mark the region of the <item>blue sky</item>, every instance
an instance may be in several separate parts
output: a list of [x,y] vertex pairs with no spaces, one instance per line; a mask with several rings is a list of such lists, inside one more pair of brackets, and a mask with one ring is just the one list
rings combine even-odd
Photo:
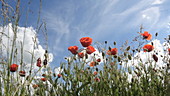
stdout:
[[[170,34],[170,8],[169,3],[170,5],[170,0],[43,0],[42,4],[41,17],[46,23],[48,32],[49,40],[49,48],[50,52],[52,52],[54,56],[54,59],[50,66],[59,66],[60,62],[64,61],[64,57],[70,55],[70,52],[66,49],[70,46],[76,45],[80,47],[79,38],[87,36],[92,37],[94,42],[101,42],[108,41],[111,45],[115,40],[118,45],[122,45],[126,40],[132,40],[135,36],[139,35],[138,33],[140,25],[143,23],[144,31],[148,31],[152,34],[159,33],[158,38],[163,40],[164,37]],[[37,14],[39,6],[38,0],[32,0],[30,7],[33,13],[29,13],[29,17],[28,26],[32,26],[36,29],[36,24]],[[23,17],[21,24],[22,25],[25,19]],[[23,6],[26,5],[26,2],[22,2]],[[40,39],[40,40],[43,45],[43,39]],[[27,10],[28,8],[22,9]]]

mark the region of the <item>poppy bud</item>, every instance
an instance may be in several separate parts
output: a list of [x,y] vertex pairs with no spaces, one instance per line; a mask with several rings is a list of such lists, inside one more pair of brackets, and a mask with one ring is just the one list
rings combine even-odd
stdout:
[[157,36],[159,34],[157,33],[154,35]]
[[112,43],[115,45],[116,45],[116,42]]
[[152,41],[151,43],[152,47],[154,43]]
[[96,71],[95,70],[93,74],[96,75],[99,73]]
[[100,57],[98,60],[97,58],[97,62],[101,62],[101,61]]
[[85,54],[86,59],[88,59],[88,54]]
[[47,59],[44,59],[43,64],[46,65],[47,65]]
[[29,76],[27,76],[26,79],[27,80],[31,77]]
[[35,83],[32,87],[35,89],[38,87],[37,83],[36,85]]
[[37,60],[37,66],[40,67],[41,67],[41,59],[39,57]]
[[19,71],[19,75],[22,77],[25,77],[26,72],[24,71]]
[[105,41],[105,44],[107,44],[107,41]]
[[154,68],[153,67],[153,71],[157,72],[158,71]]
[[86,68],[89,70],[90,70],[90,67]]
[[135,51],[136,50],[132,50],[133,54]]
[[47,49],[46,51],[45,49],[45,53],[48,53]]
[[153,59],[157,62],[158,61],[158,57],[154,54],[153,55]]
[[137,73],[137,76],[140,77],[142,75],[139,73]]
[[47,81],[47,79],[45,78],[41,78],[42,81]]
[[45,75],[47,74],[42,74],[43,77],[47,76]]
[[111,52],[111,47],[109,45],[109,49]]
[[100,82],[100,79],[96,77],[94,80],[97,82]]
[[56,77],[56,75],[57,74],[53,73],[53,76]]
[[57,75],[58,77],[59,78],[63,75],[59,74]]
[[105,53],[103,51],[102,53],[102,57],[104,58],[105,57]]
[[98,68],[96,68],[96,71],[98,71]]

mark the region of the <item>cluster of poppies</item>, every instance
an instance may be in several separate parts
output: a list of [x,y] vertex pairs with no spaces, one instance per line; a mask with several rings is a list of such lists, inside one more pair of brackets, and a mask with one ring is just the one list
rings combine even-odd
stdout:
[[[48,51],[46,49],[44,55],[45,59],[43,61],[44,66],[46,66],[48,61],[47,62],[48,56]],[[41,63],[41,58],[38,58],[37,61],[37,66],[39,67],[43,66],[41,65],[42,61]]]
[[[92,42],[92,38],[88,37],[84,37],[79,40],[82,46],[85,47],[85,49],[84,47],[85,52],[81,51],[82,52],[78,52],[80,51],[78,47],[79,46],[72,46],[68,47],[68,49],[73,55],[77,55],[79,58],[83,58],[85,56],[89,54],[89,55],[96,51],[96,50],[92,45],[91,47]],[[110,49],[106,51],[106,54],[109,55],[116,55],[118,53],[118,49],[116,48],[108,48]],[[99,65],[97,64],[102,61],[100,60],[102,59],[98,58],[95,60],[90,62],[89,66],[92,67],[97,66],[95,65]],[[98,82],[101,80],[97,77],[95,77],[94,81]],[[97,75],[99,73],[96,71],[94,71],[93,75]]]
[[[12,72],[16,72],[18,69],[19,65],[15,64],[11,64],[10,67],[10,71]],[[47,64],[48,54],[46,49],[44,56],[45,58],[43,61],[43,65],[46,66]],[[42,67],[42,62],[41,58],[38,58],[36,64],[37,67]],[[22,70],[23,71],[19,71],[19,75],[22,77],[25,77],[26,73],[26,72]],[[42,74],[42,78],[40,80],[44,82],[44,81],[48,81],[47,80],[46,76],[47,78],[46,74]],[[63,76],[61,74],[57,74],[58,79],[59,78]],[[33,85],[33,89],[35,87],[36,88],[39,86],[35,84]],[[54,77],[56,77],[55,73],[54,72]]]
[[[88,37],[84,37],[79,40],[82,46],[85,47],[85,52],[83,53],[84,52],[79,52],[79,50],[78,46],[72,46],[68,47],[68,49],[72,54],[77,55],[78,55],[79,58],[83,58],[85,55],[90,54],[91,54],[96,51],[94,47],[90,45],[92,44],[92,38]],[[143,46],[143,51],[146,52],[150,52],[155,49],[154,48],[153,44],[147,44]],[[143,32],[145,33],[140,33],[140,34],[143,38],[143,39],[147,40],[151,40],[152,39],[152,35],[146,31]],[[106,54],[109,55],[117,55],[118,51],[118,49],[116,48],[108,48],[110,49],[106,51]],[[93,67],[97,65],[99,61],[100,63],[101,59],[100,58],[95,61],[90,62],[90,67]],[[153,53],[153,57],[156,62],[158,61],[158,57],[154,54]],[[170,54],[170,48],[168,50],[169,52],[169,56]]]
[[[72,46],[68,47],[68,49],[72,54],[77,55],[78,55],[79,58],[83,58],[86,54],[91,54],[96,51],[94,47],[90,45],[92,44],[92,38],[88,37],[84,37],[79,40],[82,46],[85,47],[85,53],[81,52],[79,52],[78,47],[79,46]],[[110,48],[107,52],[108,55],[116,55],[118,52],[117,48]],[[96,61],[92,61],[90,64],[90,67],[93,67],[97,65],[97,63],[101,61],[101,60],[99,57]]]
[[[11,64],[10,67],[10,71],[13,72],[17,71],[19,66],[20,65],[15,64]],[[22,77],[25,77],[26,72],[24,71],[19,71],[19,75]]]
[[[91,54],[96,51],[94,47],[89,45],[93,44],[92,43],[92,38],[88,37],[84,37],[80,39],[80,43],[81,43],[83,47],[86,47],[86,52],[87,54]],[[85,54],[81,52],[78,52],[78,46],[71,46],[69,47],[68,48],[68,49],[71,53],[75,55],[78,54],[79,57],[82,58],[86,55]],[[107,52],[108,55],[116,55],[118,51],[117,48],[111,48],[113,49],[109,49]],[[100,61],[100,59],[97,60]]]
[[[88,54],[90,55],[91,54],[97,50],[91,45],[92,43],[92,38],[88,37],[84,37],[79,40],[81,44],[84,48],[85,51],[79,50],[78,46],[72,46],[68,47],[68,49],[73,55],[77,55],[80,58],[82,58]],[[147,44],[143,46],[143,51],[146,52],[150,52],[154,49],[153,44]],[[118,49],[116,48],[108,48],[110,49],[106,51],[106,54],[109,55],[117,55],[118,51]],[[143,32],[145,33],[140,33],[140,35],[144,38],[142,39],[150,40],[152,39],[152,35],[146,31]],[[99,58],[98,58],[94,61],[90,62],[89,66],[92,67],[96,66],[100,61],[101,63],[101,59]],[[20,65],[15,64],[11,64],[13,65],[10,65],[10,71],[13,72],[17,71],[19,66]],[[36,67],[42,67],[42,62],[41,58],[38,58],[37,61],[36,65],[38,66]],[[23,71],[19,71],[19,75],[22,77],[25,77],[26,72],[22,70]],[[44,54],[45,58],[43,61],[43,65],[46,66],[47,64],[47,56],[45,55]],[[43,74],[42,76],[44,77],[40,79],[43,81],[47,81],[46,75]],[[154,53],[153,55],[153,58],[157,63],[158,59],[157,57]],[[59,78],[63,76],[61,74],[57,74],[58,79]],[[95,79],[96,81],[100,81],[99,78],[96,77]],[[96,70],[94,73],[94,75],[97,75],[98,74]],[[168,50],[170,56],[170,47]],[[47,51],[44,53],[47,54]]]
[[[37,64],[35,64],[39,67],[42,67],[41,63],[42,64],[41,58],[38,58],[37,60]],[[47,81],[47,80],[46,76],[47,78],[46,74],[42,74],[43,78],[41,78],[41,81]],[[43,63],[45,67],[47,64],[47,59],[44,59]],[[61,74],[57,74],[57,76],[59,79],[62,75]],[[54,72],[54,77],[56,77],[55,73]]]
[[[81,43],[83,47],[86,47],[86,52],[87,54],[91,54],[96,51],[94,47],[89,45],[93,44],[92,43],[92,38],[88,37],[84,37],[80,39],[80,43]],[[78,46],[71,46],[69,47],[68,48],[68,49],[71,53],[75,55],[78,54],[79,57],[82,58],[86,55],[82,52],[78,52]]]
[[[147,44],[143,46],[143,51],[146,52],[150,52],[154,49],[153,44],[151,45],[152,44]],[[143,32],[145,33],[141,33],[139,34],[143,36],[143,39],[150,40],[152,39],[152,35],[150,34],[146,31]],[[155,61],[157,62],[158,61],[158,57],[154,54],[152,56]],[[170,48],[168,48],[169,56],[170,54]]]
[[[146,52],[150,52],[154,49],[153,44],[151,45],[152,44],[147,44],[143,46],[143,51]],[[145,33],[140,33],[143,37],[143,39],[150,40],[152,39],[152,35],[150,34],[146,31],[143,32]],[[158,57],[154,54],[152,56],[155,61],[157,62],[158,61]]]
[[152,39],[152,35],[150,34],[146,31],[143,32],[145,33],[140,33],[143,37],[143,39],[150,40]]
[[[42,67],[41,63],[42,64],[41,58],[38,58],[37,61],[37,67]],[[45,67],[47,64],[47,59],[44,59],[43,64]]]
[[[154,49],[153,45],[149,44],[146,44],[146,46],[145,44],[143,48],[144,52],[150,52]],[[143,36],[143,39],[150,40],[152,39],[152,35],[150,34],[146,31],[143,32],[145,33],[141,33],[139,34]],[[170,48],[168,48],[169,56],[170,54]]]
[[[144,52],[150,52],[154,49],[153,45],[147,44],[146,45],[145,44],[143,48]],[[146,31],[143,32],[145,33],[140,33],[143,37],[143,39],[150,40],[152,39],[152,35],[150,34]]]

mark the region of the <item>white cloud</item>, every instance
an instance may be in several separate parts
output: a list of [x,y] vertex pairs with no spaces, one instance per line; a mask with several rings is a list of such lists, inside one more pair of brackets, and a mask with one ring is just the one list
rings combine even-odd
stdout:
[[[21,60],[21,54],[23,54],[23,60],[24,66],[22,70],[26,71],[26,75],[25,78],[19,76],[18,72],[17,71],[14,75],[13,73],[13,78],[19,78],[16,84],[19,83],[19,84],[22,83],[23,85],[25,81],[25,85],[30,85],[30,82],[27,81],[26,78],[28,76],[31,65],[31,61],[32,57],[31,55],[33,52],[33,48],[34,50],[34,56],[33,61],[32,76],[36,75],[35,76],[34,80],[35,79],[40,79],[42,74],[43,73],[47,73],[46,69],[45,71],[44,68],[44,67],[39,71],[38,72],[39,68],[36,66],[36,62],[39,57],[40,57],[42,61],[45,57],[44,58],[45,49],[41,46],[39,41],[37,37],[36,40],[36,46],[34,49],[34,43],[33,39],[35,38],[36,32],[32,27],[21,27],[17,26],[17,35],[16,42],[14,48],[14,54],[17,53],[15,59],[13,55],[13,59],[12,63],[15,63],[19,65],[18,71],[22,71],[19,69],[21,68],[20,64]],[[0,38],[2,39],[1,43],[1,47],[2,51],[1,55],[6,61],[9,57],[11,53],[12,44],[13,40],[14,33],[13,30],[11,22],[10,24],[9,24],[5,26],[4,27],[0,26],[0,33],[2,37]],[[54,54],[50,53],[48,55],[49,58],[48,59],[49,63],[53,61],[53,55]],[[31,85],[30,88],[32,96],[33,96],[33,92],[34,90]],[[23,45],[23,53],[21,53],[21,42]],[[48,85],[49,89],[51,85],[48,80],[47,82],[49,86]],[[4,85],[2,83],[2,88],[1,88],[4,93],[3,89]],[[31,84],[36,82],[33,80],[31,83]],[[3,83],[2,80],[2,78],[0,78],[1,82]],[[17,79],[13,79],[13,81],[15,80]],[[24,35],[25,32],[25,37]],[[49,71],[51,70],[47,70]],[[15,51],[16,50],[18,51]]]
[[161,4],[166,0],[154,0],[153,4],[152,2],[153,5]]
[[[124,63],[123,67],[124,66],[126,66],[126,64],[130,67],[133,66],[135,66],[140,67],[142,63],[142,66],[145,66],[147,69],[149,65],[150,67],[150,64],[152,64],[152,67],[158,69],[163,69],[161,68],[166,66],[163,60],[165,58],[161,57],[163,56],[167,53],[164,52],[164,48],[166,47],[162,46],[166,43],[161,44],[160,41],[161,40],[156,40],[158,39],[151,41],[153,42],[154,50],[153,50],[150,52],[143,52],[143,50],[142,50],[134,55],[133,59],[129,61],[128,62],[128,63]],[[158,62],[155,62],[153,58],[153,54],[155,54],[158,58]],[[151,63],[150,63],[148,62],[153,62]],[[151,44],[150,42],[149,44]]]
[[[133,79],[138,77],[136,73],[134,71],[138,72],[142,74],[146,72],[143,70],[150,71],[148,70],[149,66],[154,70],[157,70],[157,73],[156,74],[162,75],[161,71],[164,72],[165,72],[165,69],[163,67],[167,68],[166,67],[166,63],[163,61],[167,61],[170,56],[168,51],[167,50],[170,46],[167,42],[161,43],[160,40],[154,39],[156,40],[152,40],[149,44],[151,44],[151,42],[153,42],[154,50],[153,50],[150,52],[143,52],[143,50],[140,50],[142,51],[136,53],[132,59],[133,60],[128,60],[128,62],[123,62],[123,67],[126,68],[130,68],[131,71],[132,69],[131,73],[128,72],[126,73],[128,77],[128,82],[131,82],[132,77]],[[153,54],[154,54],[158,57],[158,61],[156,63],[155,60],[153,58]],[[167,71],[170,72],[170,70]],[[164,51],[165,50],[167,51]]]
[[55,68],[54,71],[54,72],[56,75],[59,74],[63,72],[63,68],[62,70],[61,67],[57,67],[59,68]]
[[160,14],[159,7],[152,7],[147,9],[146,9],[140,12],[140,15],[144,16],[143,17],[141,20],[143,21],[140,23],[144,23],[148,25],[155,25],[158,21],[160,17]]
[[141,16],[145,19],[146,17],[146,19],[150,19],[150,17],[145,14],[144,14]]
[[[21,43],[24,44],[23,47],[23,63],[24,63],[26,68],[25,70],[30,67],[31,61],[32,56],[31,55],[33,52],[33,48],[34,50],[34,59],[33,60],[34,68],[38,68],[36,66],[36,62],[39,57],[40,57],[42,61],[44,58],[45,49],[39,44],[39,42],[38,38],[36,38],[36,42],[37,46],[35,49],[34,48],[34,43],[33,39],[35,38],[36,32],[32,27],[26,27],[28,28],[23,27],[19,27],[18,25],[17,30],[17,34],[16,43],[14,47],[14,51],[17,53],[16,56],[18,58],[14,58],[12,63],[18,63],[16,64],[20,65],[21,57]],[[12,45],[14,33],[13,30],[11,22],[10,24],[9,24],[5,26],[4,27],[0,26],[0,32],[2,32],[2,33],[7,35],[8,36],[2,35],[2,40],[1,44],[3,44],[2,49],[3,50],[2,55],[3,56],[6,58],[8,58],[7,53],[7,51],[10,55],[11,51]],[[50,52],[49,54],[49,62],[52,62],[53,58],[53,56]],[[17,52],[15,51],[16,49],[17,51]],[[25,32],[25,37],[24,35]]]

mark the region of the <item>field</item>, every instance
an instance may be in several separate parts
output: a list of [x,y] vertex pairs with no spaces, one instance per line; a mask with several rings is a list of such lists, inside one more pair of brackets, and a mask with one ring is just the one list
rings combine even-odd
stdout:
[[[45,21],[41,20],[41,0],[40,1],[39,10],[37,14],[36,28],[30,27],[27,26],[27,17],[29,14],[25,11],[26,15],[21,15],[21,9],[20,0],[16,0],[14,6],[11,6],[7,0],[0,0],[1,7],[0,26],[0,92],[0,96],[170,96],[170,35],[167,35],[167,37],[161,38],[165,40],[162,44],[157,38],[161,33],[152,34],[148,31],[144,31],[143,26],[140,27],[136,37],[131,41],[127,41],[120,47],[118,47],[118,43],[115,41],[107,41],[103,40],[102,42],[94,41],[94,39],[88,36],[79,38],[80,39],[76,41],[82,46],[76,45],[68,46],[68,48],[64,50],[70,55],[66,57],[62,57],[66,60],[60,63],[60,67],[50,66],[51,61],[58,58],[53,58],[53,54],[48,49],[48,34]],[[20,21],[20,17],[25,18],[26,22],[24,27],[19,26],[22,21]],[[41,46],[39,35],[44,41],[44,46]],[[110,42],[114,42],[111,45]]]

